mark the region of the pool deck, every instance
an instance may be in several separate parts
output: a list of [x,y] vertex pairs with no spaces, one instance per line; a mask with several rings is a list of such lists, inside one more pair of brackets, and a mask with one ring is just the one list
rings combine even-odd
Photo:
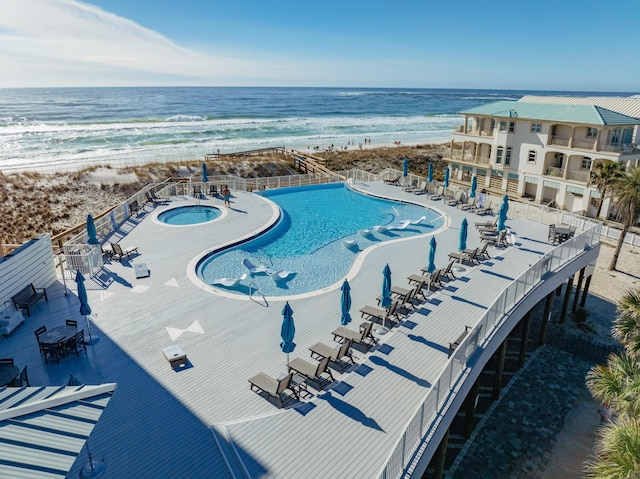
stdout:
[[[62,282],[49,290],[49,302],[39,302],[28,319],[1,345],[3,357],[13,357],[17,365],[28,365],[31,385],[65,384],[70,373],[86,384],[117,382],[118,387],[89,440],[93,455],[104,458],[108,478],[137,477],[232,478],[217,441],[232,442],[251,477],[376,477],[409,420],[447,361],[448,344],[468,325],[473,326],[503,289],[554,246],[546,243],[547,227],[522,219],[508,220],[508,226],[516,235],[516,246],[488,249],[492,259],[468,267],[405,317],[405,321],[380,338],[380,345],[366,353],[355,349],[356,365],[341,374],[333,370],[336,381],[322,392],[311,387],[303,399],[282,409],[249,388],[248,379],[260,371],[275,378],[286,371],[286,355],[279,350],[283,298],[239,298],[217,293],[194,277],[196,260],[206,252],[255,234],[274,221],[278,214],[269,201],[252,193],[235,192],[230,211],[214,222],[184,227],[165,226],[154,220],[158,213],[170,207],[195,203],[194,198],[175,197],[169,206],[147,206],[144,213],[123,223],[116,239],[124,246],[139,246],[139,254],[129,260],[108,262],[99,274],[86,282],[93,317],[92,332],[100,340],[79,356],[64,357],[59,363],[44,364],[32,331],[42,325],[52,328],[68,318],[82,319],[73,281],[66,280],[71,293],[65,296]],[[361,322],[358,311],[364,305],[375,305],[381,290],[383,266],[390,264],[393,285],[407,286],[406,277],[427,264],[429,234],[378,245],[360,254],[358,271],[350,271],[352,330]],[[331,331],[340,325],[340,283],[323,292],[290,300],[296,327],[296,349],[290,356],[310,360],[308,348],[316,342],[333,344]],[[357,187],[376,195],[424,204],[447,214],[447,227],[437,232],[436,266],[445,268],[448,254],[457,248],[460,222],[466,216],[470,223],[467,245],[473,248],[481,243],[472,222],[494,219],[465,212],[376,181],[370,184],[356,183]],[[190,367],[174,372],[160,350],[177,343],[187,355]],[[146,262],[151,276],[136,280],[134,265]],[[83,452],[69,474],[75,478],[87,459]],[[208,199],[201,202],[223,208],[221,199]]]

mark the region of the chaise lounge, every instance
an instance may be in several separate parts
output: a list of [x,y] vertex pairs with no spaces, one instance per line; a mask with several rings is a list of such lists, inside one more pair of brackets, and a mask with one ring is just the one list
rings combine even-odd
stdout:
[[[283,393],[288,389],[292,392],[295,399],[300,399],[292,384],[293,373],[291,372],[281,379],[277,380],[272,378],[266,374],[261,372],[249,379],[251,390],[258,392],[262,391],[275,398],[279,401],[281,408],[284,404],[282,398]],[[287,399],[291,399],[289,395]]]
[[298,357],[289,362],[288,367],[290,371],[294,371],[299,374],[300,374],[309,380],[315,381],[321,383],[323,378],[320,376],[323,374],[327,374],[330,378],[332,383],[335,380],[331,372],[328,368],[328,365],[330,358],[328,357],[323,358],[320,362],[314,364]]

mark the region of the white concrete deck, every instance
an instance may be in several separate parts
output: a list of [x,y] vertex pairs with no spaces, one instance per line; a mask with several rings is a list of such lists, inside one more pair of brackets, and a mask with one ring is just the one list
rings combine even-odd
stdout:
[[[71,373],[87,384],[118,382],[118,387],[89,441],[92,453],[107,463],[107,478],[158,477],[222,478],[231,476],[210,427],[228,435],[252,477],[375,477],[435,378],[447,363],[447,347],[467,325],[473,325],[506,286],[553,246],[546,243],[547,227],[525,220],[509,220],[508,225],[517,236],[517,245],[504,249],[489,248],[492,259],[466,269],[407,317],[403,324],[382,337],[380,346],[366,354],[355,350],[357,365],[340,375],[332,386],[321,393],[310,387],[311,395],[283,410],[249,389],[248,378],[261,371],[275,377],[285,371],[286,355],[279,350],[282,299],[266,301],[230,298],[192,280],[194,258],[215,247],[254,233],[274,220],[273,207],[260,196],[237,192],[228,215],[214,222],[184,227],[170,227],[151,220],[157,213],[169,207],[193,203],[193,198],[175,198],[170,206],[146,207],[146,213],[123,224],[120,233],[122,246],[139,246],[140,254],[129,261],[107,263],[102,273],[86,283],[94,320],[91,330],[101,339],[78,358],[73,355],[45,366],[32,331],[42,325],[57,326],[67,318],[81,319],[74,282],[66,280],[71,293],[65,297],[62,283],[49,291],[49,302],[39,302],[27,320],[0,347],[3,357],[13,357],[17,365],[28,364],[31,385],[64,384]],[[389,262],[393,284],[407,286],[406,277],[427,264],[429,234],[384,244],[366,252],[359,272],[351,273],[353,330],[360,322],[358,311],[364,305],[373,304],[381,289],[383,266]],[[331,331],[340,324],[340,291],[338,287],[322,294],[291,301],[296,328],[294,356],[310,360],[308,347],[319,341],[332,344]],[[437,233],[436,266],[446,267],[448,253],[457,249],[460,222],[466,215],[470,221],[468,247],[480,244],[473,222],[492,218],[467,213],[381,183],[357,186],[376,194],[423,203],[447,213],[449,228]],[[171,344],[175,329],[185,330],[175,341],[186,353],[192,367],[176,373],[160,351]],[[146,262],[152,275],[136,280],[133,264]],[[87,459],[83,452],[69,474],[75,478]],[[202,203],[222,206],[221,200],[206,200]]]

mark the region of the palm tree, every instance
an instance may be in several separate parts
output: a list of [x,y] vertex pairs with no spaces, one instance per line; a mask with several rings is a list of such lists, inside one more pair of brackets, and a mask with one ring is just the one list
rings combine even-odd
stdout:
[[586,384],[593,397],[603,403],[609,404],[620,416],[635,417],[640,418],[640,361],[624,353],[619,355],[611,354],[607,361],[607,365],[598,365],[592,368],[587,375]]
[[590,184],[595,185],[600,193],[600,197],[597,202],[595,218],[600,217],[602,206],[610,185],[618,178],[624,175],[624,164],[610,160],[596,163],[590,173]]
[[615,321],[612,330],[613,337],[619,340],[624,346],[627,354],[636,358],[640,358],[640,289],[627,291],[618,303],[618,316]]
[[618,258],[627,232],[631,226],[635,225],[640,213],[640,168],[635,167],[622,176],[616,179],[611,185],[617,208],[621,216],[622,224],[622,230],[613,255],[609,270],[615,270],[617,265]]
[[627,479],[640,477],[640,421],[636,418],[625,418],[617,422],[601,428],[601,435],[597,441],[597,454],[596,459],[586,465],[587,477],[602,479]]

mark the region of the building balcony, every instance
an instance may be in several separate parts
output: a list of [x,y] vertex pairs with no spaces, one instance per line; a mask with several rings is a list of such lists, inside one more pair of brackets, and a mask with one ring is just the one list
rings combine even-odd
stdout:
[[481,130],[469,129],[465,130],[463,125],[453,131],[453,134],[455,134],[476,137],[493,137],[493,129],[485,129]]
[[581,170],[569,170],[567,179],[573,181],[586,184],[589,180],[591,174],[587,171]]
[[563,178],[564,176],[564,169],[562,168],[554,167],[548,166],[545,171],[544,176],[548,176],[558,178]]
[[594,138],[589,139],[575,140],[574,139],[573,146],[575,148],[589,150],[593,150],[595,147],[596,142]]
[[472,154],[465,153],[464,157],[461,156],[459,151],[451,155],[450,160],[451,161],[466,163],[472,165],[489,165],[491,162],[491,158],[487,157],[479,156],[475,156]]
[[571,141],[567,138],[556,137],[552,136],[549,141],[549,145],[560,146],[568,147],[569,145],[569,141]]

